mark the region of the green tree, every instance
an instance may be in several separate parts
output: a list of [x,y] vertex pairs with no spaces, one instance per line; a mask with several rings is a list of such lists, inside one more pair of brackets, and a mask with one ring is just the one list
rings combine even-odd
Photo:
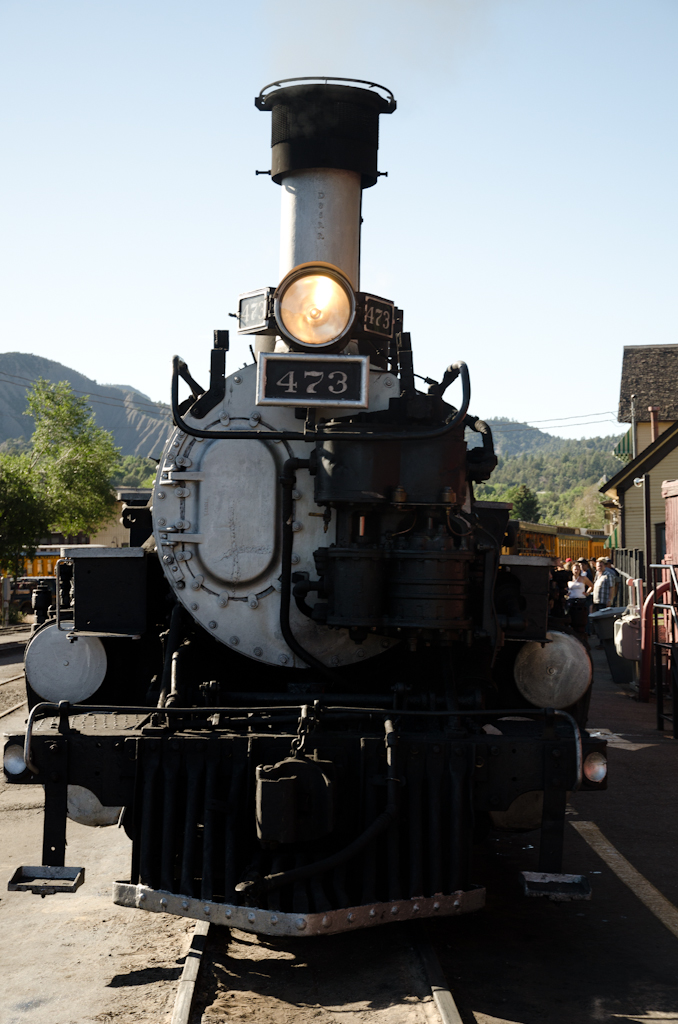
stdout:
[[115,502],[110,480],[120,461],[119,449],[114,446],[112,433],[98,427],[85,398],[75,396],[68,382],[51,383],[40,378],[28,393],[28,415],[34,416],[35,428],[32,438],[31,464],[39,478],[52,526],[66,534],[93,533],[111,518]]
[[543,492],[538,495],[541,517],[540,521],[546,524],[600,529],[604,528],[604,510],[601,502],[602,498],[596,485],[575,487],[563,492]]
[[21,575],[24,556],[32,557],[40,537],[47,533],[50,523],[49,509],[30,459],[29,455],[10,455],[0,454],[0,569],[16,576]]
[[510,488],[506,492],[506,497],[507,501],[513,502],[513,507],[512,518],[534,523],[539,522],[540,512],[539,497],[524,484],[521,484]]
[[111,482],[114,487],[152,487],[155,481],[156,467],[151,459],[145,457],[129,455],[122,458],[118,467],[112,477]]

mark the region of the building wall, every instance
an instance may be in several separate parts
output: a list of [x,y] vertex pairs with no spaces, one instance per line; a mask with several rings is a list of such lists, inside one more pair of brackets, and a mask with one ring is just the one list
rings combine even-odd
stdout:
[[[651,438],[651,426],[649,422],[640,422],[636,424],[637,436],[637,454],[639,454],[652,443]],[[658,425],[660,435],[667,429],[672,426],[675,421],[660,421]]]
[[[664,480],[678,478],[678,447],[672,451],[656,466],[650,472],[650,482],[652,533],[652,562],[656,561],[656,551],[655,524],[665,522],[665,504],[662,495],[662,484]],[[644,548],[645,541],[644,532],[644,488],[632,485],[624,493],[624,547],[629,548]]]
[[112,519],[101,529],[97,533],[90,535],[90,543],[110,547],[129,547],[129,530],[122,526],[120,520],[122,515],[123,501],[117,501],[114,508]]

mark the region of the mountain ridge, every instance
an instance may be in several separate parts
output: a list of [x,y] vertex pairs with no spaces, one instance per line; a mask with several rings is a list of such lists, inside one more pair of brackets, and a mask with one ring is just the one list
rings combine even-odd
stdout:
[[[511,458],[521,455],[552,454],[572,450],[573,446],[592,452],[611,454],[620,439],[620,435],[606,435],[577,439],[557,437],[528,424],[503,417],[491,417],[486,420],[492,431],[496,454],[504,459]],[[466,437],[469,446],[475,447],[482,443],[479,435],[467,430]]]
[[[33,431],[33,419],[23,413],[26,408],[25,393],[39,376],[53,382],[68,380],[76,394],[86,396],[99,426],[111,431],[123,457],[129,455],[158,457],[172,423],[169,407],[154,401],[131,385],[101,384],[56,361],[27,353],[8,352],[0,354],[0,446],[13,441],[27,443]],[[619,438],[613,435],[575,440],[556,437],[530,425],[503,417],[487,419],[493,433],[496,451],[502,463],[519,456],[567,454],[573,451],[610,455]],[[466,436],[470,448],[481,444],[481,436],[467,429]]]
[[171,425],[171,414],[169,408],[153,401],[131,386],[102,385],[57,361],[26,353],[6,352],[0,354],[0,445],[20,438],[27,442],[34,429],[32,417],[24,414],[26,407],[26,392],[39,377],[51,382],[68,381],[77,395],[85,395],[95,416],[97,425],[113,433],[115,444],[122,449],[121,455],[154,456],[158,459]]

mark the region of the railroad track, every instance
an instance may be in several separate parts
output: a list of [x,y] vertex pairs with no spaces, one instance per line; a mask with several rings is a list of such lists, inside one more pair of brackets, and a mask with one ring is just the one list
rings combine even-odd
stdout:
[[388,1020],[389,1024],[463,1024],[423,922],[312,940],[275,940],[198,921],[178,986],[171,1024],[216,1024],[223,1021],[254,1021],[258,1024],[281,1024],[293,1018],[296,1024],[335,1022],[339,1019],[346,1024]]

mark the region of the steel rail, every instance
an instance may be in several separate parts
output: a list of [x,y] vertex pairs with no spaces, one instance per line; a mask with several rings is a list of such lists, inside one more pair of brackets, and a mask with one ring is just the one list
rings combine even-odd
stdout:
[[419,954],[427,981],[436,1009],[443,1024],[463,1024],[463,1020],[460,1014],[446,980],[437,955],[429,938],[425,933],[417,936],[413,941],[413,946]]
[[179,983],[170,1024],[188,1024],[190,1018],[197,980],[205,949],[209,930],[209,922],[198,921],[195,926],[191,943],[185,959],[183,970]]
[[24,700],[19,703],[11,707],[0,712],[0,718],[5,717],[18,710],[26,704],[26,700]]
[[[409,924],[410,941],[421,962],[425,982],[441,1024],[463,1024],[463,1020],[446,979],[433,945],[421,922],[415,925]],[[210,923],[206,921],[197,921],[195,927],[191,943],[185,959],[184,966],[177,990],[170,1024],[189,1024],[193,1007],[200,970],[209,937]]]

